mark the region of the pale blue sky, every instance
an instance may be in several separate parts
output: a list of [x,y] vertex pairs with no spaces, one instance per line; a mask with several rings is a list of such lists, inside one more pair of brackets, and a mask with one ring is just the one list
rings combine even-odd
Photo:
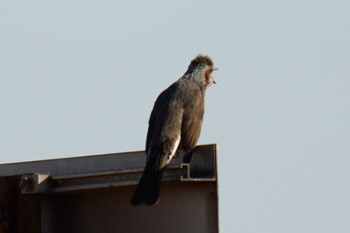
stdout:
[[138,150],[144,149],[148,118],[155,99],[159,93],[184,73],[191,59],[199,53],[208,54],[220,70],[214,74],[218,84],[208,89],[206,97],[206,111],[200,144],[219,143],[220,217],[221,232],[258,233],[303,233],[350,232],[350,184],[350,26],[349,1],[272,0],[262,1],[122,1],[42,1],[22,0],[14,1],[2,0],[0,4],[0,110],[0,163]]

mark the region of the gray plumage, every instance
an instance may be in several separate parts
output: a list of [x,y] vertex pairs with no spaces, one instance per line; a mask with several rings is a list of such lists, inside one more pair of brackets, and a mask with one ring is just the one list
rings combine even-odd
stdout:
[[212,71],[215,70],[213,63],[208,56],[199,55],[192,60],[185,74],[178,80],[161,93],[156,100],[149,120],[149,124],[146,142],[146,150],[147,158],[146,167],[132,198],[131,203],[136,206],[144,203],[148,205],[153,205],[157,203],[159,198],[160,184],[164,170],[171,160],[177,150],[181,150],[186,154],[190,155],[191,152],[195,147],[199,137],[204,113],[204,104],[205,90],[210,84],[215,83],[211,75]]

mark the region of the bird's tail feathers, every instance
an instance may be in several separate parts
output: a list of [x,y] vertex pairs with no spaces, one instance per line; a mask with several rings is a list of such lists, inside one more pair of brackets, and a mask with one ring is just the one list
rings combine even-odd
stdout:
[[136,206],[140,205],[144,203],[147,205],[153,205],[157,204],[158,200],[159,200],[160,186],[164,170],[164,168],[156,171],[146,168],[143,173],[138,185],[132,197],[131,202],[132,205]]

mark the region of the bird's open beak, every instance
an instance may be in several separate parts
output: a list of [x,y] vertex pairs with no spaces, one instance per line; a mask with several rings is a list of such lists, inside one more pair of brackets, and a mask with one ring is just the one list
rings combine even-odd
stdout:
[[[213,71],[215,71],[219,69],[217,68],[213,68],[212,72]],[[215,80],[213,78],[213,83],[216,84]]]

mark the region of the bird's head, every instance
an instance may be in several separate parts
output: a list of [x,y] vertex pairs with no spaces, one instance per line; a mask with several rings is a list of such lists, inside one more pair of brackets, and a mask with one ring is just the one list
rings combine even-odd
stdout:
[[198,55],[197,57],[192,60],[185,75],[185,77],[191,80],[192,81],[196,82],[200,85],[206,87],[212,84],[212,83],[216,84],[212,76],[212,72],[218,68],[215,68],[213,63],[211,59],[207,56],[202,55]]

